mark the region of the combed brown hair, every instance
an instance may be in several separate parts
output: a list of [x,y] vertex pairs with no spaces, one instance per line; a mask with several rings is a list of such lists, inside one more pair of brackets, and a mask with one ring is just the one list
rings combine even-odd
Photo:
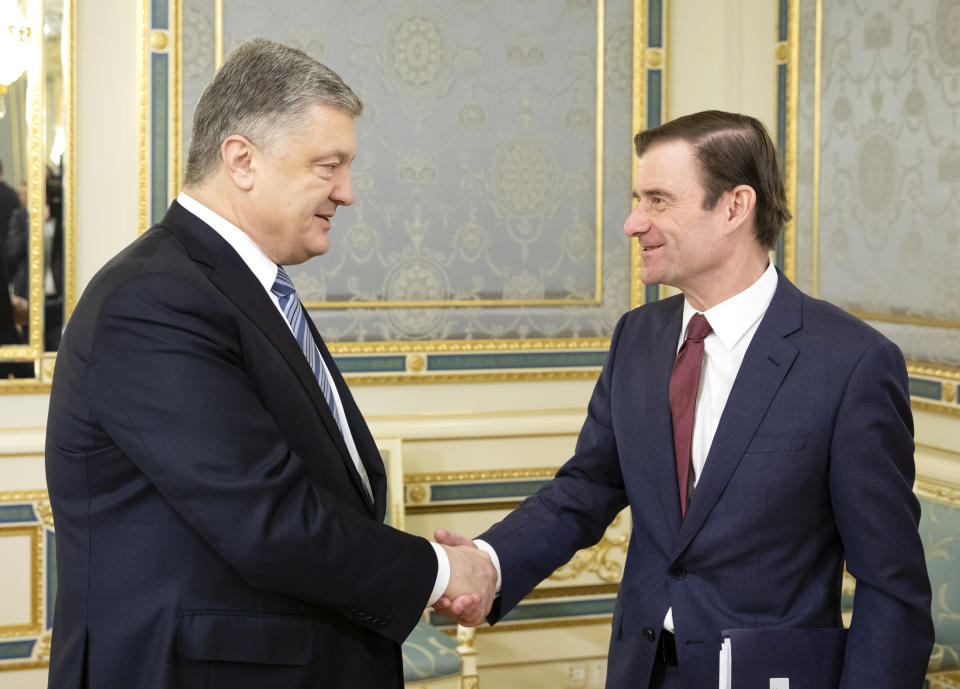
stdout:
[[693,147],[701,170],[701,183],[705,191],[703,206],[705,210],[714,208],[721,195],[739,185],[747,185],[754,189],[756,196],[755,231],[758,242],[769,250],[774,247],[781,229],[792,217],[787,204],[783,174],[778,154],[765,126],[755,118],[740,114],[711,110],[680,117],[653,129],[639,132],[634,140],[637,153],[641,158],[647,150],[659,143],[678,140],[686,141]]
[[185,174],[186,184],[199,184],[217,169],[220,161],[222,142],[230,136],[239,133],[260,147],[268,147],[285,134],[297,129],[309,108],[317,104],[335,107],[357,118],[363,111],[362,102],[339,75],[301,51],[281,44],[263,39],[254,39],[238,47],[225,62],[203,93],[194,111],[192,135]]

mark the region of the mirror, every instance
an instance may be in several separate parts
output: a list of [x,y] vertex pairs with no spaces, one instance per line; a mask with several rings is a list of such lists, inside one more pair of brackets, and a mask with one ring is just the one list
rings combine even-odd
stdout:
[[[10,306],[0,297],[0,392],[23,392],[25,385],[47,385],[72,293],[71,233],[73,229],[73,100],[74,0],[0,0],[0,112],[0,161],[3,165],[0,190],[0,251],[4,255],[0,275],[10,296]],[[12,65],[5,74],[3,65]],[[4,80],[11,81],[3,90]]]

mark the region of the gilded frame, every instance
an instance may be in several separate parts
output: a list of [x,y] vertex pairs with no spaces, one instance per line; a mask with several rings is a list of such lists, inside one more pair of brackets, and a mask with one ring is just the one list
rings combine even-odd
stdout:
[[[329,347],[349,382],[373,384],[564,379],[594,379],[605,358],[610,338],[565,338],[561,339],[355,342],[333,343]],[[182,89],[181,85],[183,0],[139,0],[138,100],[140,181],[139,214],[141,231],[145,231],[180,183]],[[633,124],[636,129],[661,122],[666,112],[666,84],[665,75],[667,44],[666,21],[669,0],[634,0],[633,51]],[[630,259],[630,306],[634,307],[659,296],[658,286],[643,288],[639,282],[639,252],[633,246]],[[219,65],[223,49],[223,0],[215,0],[215,64]],[[602,113],[602,100],[598,87],[598,110]],[[602,77],[603,63],[598,65],[598,76]],[[601,17],[598,25],[601,31],[604,25]],[[602,149],[597,168],[602,164]]]
[[[33,46],[37,56],[28,73],[31,104],[28,150],[29,171],[28,184],[28,209],[30,216],[29,262],[30,278],[30,342],[23,346],[0,346],[0,359],[34,362],[34,378],[0,380],[0,394],[41,394],[49,392],[56,354],[43,350],[43,297],[41,279],[43,264],[42,231],[42,211],[45,201],[43,132],[45,127],[46,107],[43,85],[45,71],[43,46]],[[68,41],[63,87],[65,145],[63,183],[64,264],[64,323],[76,304],[76,18],[76,0],[63,0],[64,13],[62,31]],[[28,20],[31,27],[43,27],[42,2],[31,2]],[[31,32],[35,40],[42,40],[43,30]]]
[[0,626],[0,672],[48,667],[50,654],[53,601],[53,592],[56,586],[55,571],[51,567],[55,544],[52,513],[46,490],[0,492],[0,537],[25,537],[29,538],[30,560],[30,620],[26,623]]
[[[819,297],[819,247],[820,243],[819,222],[821,147],[823,12],[823,0],[777,0],[780,4],[780,25],[776,55],[777,69],[786,71],[787,77],[778,81],[778,112],[783,111],[783,118],[778,117],[778,144],[783,143],[789,205],[796,216],[798,164],[797,158],[799,107],[798,97],[800,38],[800,1],[815,2],[813,86],[814,95],[813,124],[811,277],[813,296]],[[912,360],[907,362],[912,409],[960,416],[960,366],[950,366]],[[871,321],[953,329],[960,329],[960,321],[944,320],[852,310],[852,314],[865,321]],[[784,233],[785,261],[781,263],[788,277],[795,281],[798,277],[796,264],[797,234],[795,222],[791,220]]]

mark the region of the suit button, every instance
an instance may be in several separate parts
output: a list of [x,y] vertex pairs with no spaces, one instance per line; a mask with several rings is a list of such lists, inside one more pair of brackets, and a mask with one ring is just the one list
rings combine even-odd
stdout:
[[677,580],[681,580],[685,577],[687,573],[686,569],[681,566],[671,566],[668,570],[668,574],[673,578]]
[[656,632],[652,629],[648,627],[644,627],[642,630],[642,634],[645,639],[652,642],[656,639]]

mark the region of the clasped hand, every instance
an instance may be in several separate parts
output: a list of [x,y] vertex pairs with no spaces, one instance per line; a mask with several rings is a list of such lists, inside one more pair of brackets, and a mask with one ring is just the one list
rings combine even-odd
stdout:
[[436,542],[443,546],[450,562],[450,578],[448,586],[443,595],[433,606],[437,612],[457,620],[459,624],[466,626],[477,626],[481,624],[491,609],[496,593],[497,572],[488,554],[477,548],[473,542],[461,536],[438,529],[434,534]]

